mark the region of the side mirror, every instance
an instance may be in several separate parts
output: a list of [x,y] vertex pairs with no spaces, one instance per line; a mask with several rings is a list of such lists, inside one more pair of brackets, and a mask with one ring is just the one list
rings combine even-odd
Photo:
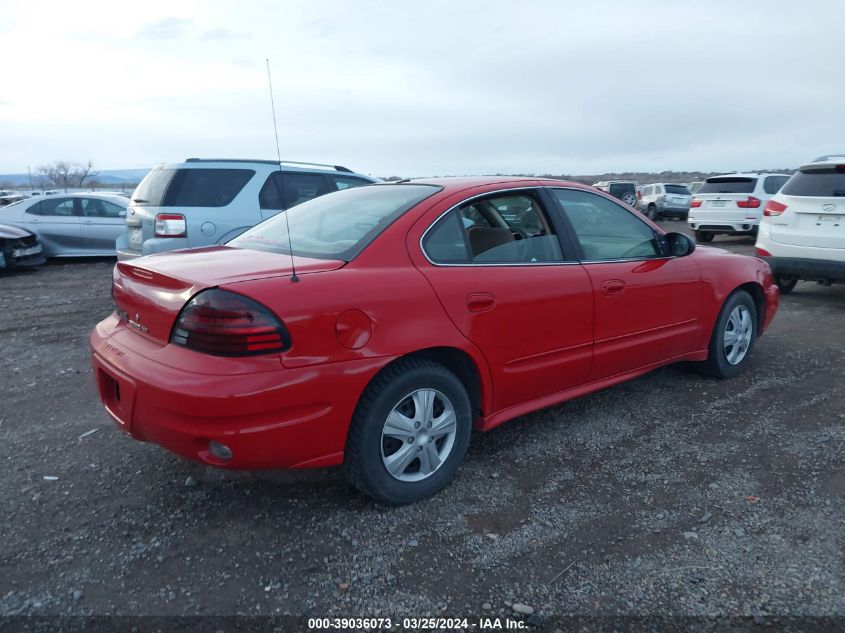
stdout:
[[664,235],[666,247],[666,252],[668,256],[677,257],[681,257],[686,256],[694,252],[696,246],[694,240],[685,234],[676,232],[671,232]]

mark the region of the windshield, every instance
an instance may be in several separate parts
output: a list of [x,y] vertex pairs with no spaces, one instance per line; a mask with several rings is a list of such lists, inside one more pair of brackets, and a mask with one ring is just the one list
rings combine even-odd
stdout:
[[801,196],[845,197],[845,165],[838,166],[828,168],[803,170],[795,173],[782,190],[785,195]]
[[419,202],[439,191],[440,187],[429,185],[401,184],[397,185],[373,185],[347,189],[325,195],[302,203],[259,224],[228,243],[229,246],[286,254],[290,253],[287,224],[290,228],[290,243],[294,255],[313,258],[351,260],[397,218]]
[[754,192],[757,179],[748,177],[716,177],[709,178],[703,183],[698,192],[702,194],[725,193],[750,193]]
[[667,194],[690,195],[690,193],[686,187],[679,185],[672,185],[666,184],[665,189]]

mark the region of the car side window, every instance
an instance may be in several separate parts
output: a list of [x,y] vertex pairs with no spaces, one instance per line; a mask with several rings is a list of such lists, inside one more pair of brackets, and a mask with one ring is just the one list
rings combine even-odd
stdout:
[[70,198],[46,198],[27,210],[28,213],[43,216],[52,216],[67,217],[76,215],[74,199]]
[[785,176],[767,176],[764,180],[764,191],[768,194],[776,194],[783,186],[789,178]]
[[346,176],[328,176],[329,180],[333,183],[334,189],[339,190],[371,184],[370,182],[361,178]]
[[93,198],[82,198],[81,202],[83,214],[86,217],[117,218],[121,217],[126,212],[121,207],[113,203],[104,200]]
[[652,228],[633,214],[617,204],[598,195],[585,191],[570,189],[551,189],[552,194],[558,201],[572,226],[581,247],[585,261],[597,261],[662,257],[662,251],[656,235]]
[[329,186],[326,178],[320,174],[294,173],[285,173],[275,172],[266,181],[259,194],[260,209],[280,210],[289,208],[298,204],[329,192]]
[[442,217],[426,235],[423,246],[429,258],[436,263],[536,263],[563,261],[560,243],[538,201],[533,195],[509,193],[505,195],[492,196],[466,203]]

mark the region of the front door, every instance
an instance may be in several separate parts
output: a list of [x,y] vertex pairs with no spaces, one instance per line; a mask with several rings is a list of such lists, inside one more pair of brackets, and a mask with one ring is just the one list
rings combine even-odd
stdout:
[[601,195],[578,189],[555,188],[550,190],[569,224],[581,250],[580,258],[591,279],[595,300],[595,338],[593,379],[602,379],[665,361],[695,350],[700,336],[700,312],[702,284],[698,266],[691,257],[664,257],[657,232],[635,213]]

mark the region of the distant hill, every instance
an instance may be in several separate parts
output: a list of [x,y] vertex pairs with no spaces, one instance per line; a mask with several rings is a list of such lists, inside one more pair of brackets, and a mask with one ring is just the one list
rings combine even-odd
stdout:
[[[95,180],[101,184],[111,186],[125,184],[135,185],[148,173],[149,168],[143,169],[109,170],[101,170]],[[15,187],[28,187],[30,183],[30,175],[25,174],[0,174],[0,183],[10,183]],[[36,187],[38,187],[38,178],[34,173],[32,177]]]

